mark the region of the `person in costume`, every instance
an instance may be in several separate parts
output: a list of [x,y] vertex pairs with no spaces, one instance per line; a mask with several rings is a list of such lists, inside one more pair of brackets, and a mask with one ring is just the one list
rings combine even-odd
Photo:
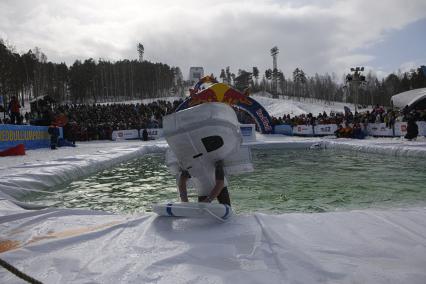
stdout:
[[[231,206],[229,192],[227,188],[227,182],[225,177],[223,165],[223,161],[220,160],[215,163],[215,173],[214,171],[215,184],[213,188],[208,192],[199,191],[198,196],[198,201],[210,203],[217,198],[218,202],[222,204],[226,204]],[[178,183],[178,187],[181,201],[184,202],[188,202],[187,187],[187,182],[191,177],[188,171],[182,169]]]

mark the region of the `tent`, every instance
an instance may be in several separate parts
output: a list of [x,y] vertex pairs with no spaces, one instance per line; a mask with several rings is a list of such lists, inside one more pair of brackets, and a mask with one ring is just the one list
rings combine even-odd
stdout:
[[391,100],[394,106],[396,107],[403,108],[407,106],[411,109],[426,109],[426,88],[418,88],[420,89],[415,89],[397,94],[397,95],[392,96]]

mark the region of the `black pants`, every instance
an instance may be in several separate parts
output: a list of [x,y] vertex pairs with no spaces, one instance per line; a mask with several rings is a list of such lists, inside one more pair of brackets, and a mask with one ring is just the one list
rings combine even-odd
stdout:
[[[221,192],[217,197],[218,200],[220,204],[225,204],[231,206],[230,198],[229,193],[227,189],[227,187],[224,187]],[[199,203],[200,202],[206,198],[208,196],[199,196],[198,199]]]

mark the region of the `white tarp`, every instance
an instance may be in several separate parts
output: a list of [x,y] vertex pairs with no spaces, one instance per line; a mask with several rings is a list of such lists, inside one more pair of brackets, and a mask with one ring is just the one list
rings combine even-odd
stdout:
[[[426,273],[426,209],[417,209],[378,211],[370,210],[314,214],[291,214],[275,215],[255,214],[248,216],[237,216],[226,223],[221,223],[214,219],[184,219],[147,215],[127,217],[86,210],[57,209],[20,213],[0,218],[0,245],[3,249],[0,257],[27,274],[44,283],[248,283],[424,283]],[[23,283],[15,276],[0,267],[0,283]]]
[[426,97],[426,88],[418,88],[420,89],[416,89],[400,93],[396,95],[392,96],[391,101],[392,101],[394,106],[401,108],[403,108],[408,105],[409,106],[414,103]]
[[[370,210],[313,214],[291,214],[275,215],[257,214],[237,216],[224,225],[213,219],[182,219],[158,218],[152,214],[125,216],[87,210],[69,209],[47,209],[39,211],[23,210],[0,196],[0,257],[29,275],[45,283],[289,283],[424,283],[426,262],[426,208],[392,209],[384,211]],[[82,143],[76,148],[55,151],[41,150],[28,151],[27,156],[3,158],[0,167],[0,193],[12,188],[41,189],[53,187],[123,161],[140,156],[151,151],[164,151],[166,147],[164,140],[148,142],[135,141],[123,142],[102,142]],[[314,143],[325,147],[394,155],[406,155],[426,158],[426,140],[408,141],[401,139],[367,139],[363,140],[284,137],[280,135],[259,135],[257,141],[249,144],[253,147],[307,148]],[[23,283],[20,279],[0,267],[0,283]]]

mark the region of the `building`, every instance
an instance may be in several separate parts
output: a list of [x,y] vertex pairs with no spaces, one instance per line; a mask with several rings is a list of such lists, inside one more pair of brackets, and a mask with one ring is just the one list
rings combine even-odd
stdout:
[[196,83],[197,83],[200,78],[204,77],[204,71],[203,67],[190,67],[189,74],[189,83],[192,85]]

